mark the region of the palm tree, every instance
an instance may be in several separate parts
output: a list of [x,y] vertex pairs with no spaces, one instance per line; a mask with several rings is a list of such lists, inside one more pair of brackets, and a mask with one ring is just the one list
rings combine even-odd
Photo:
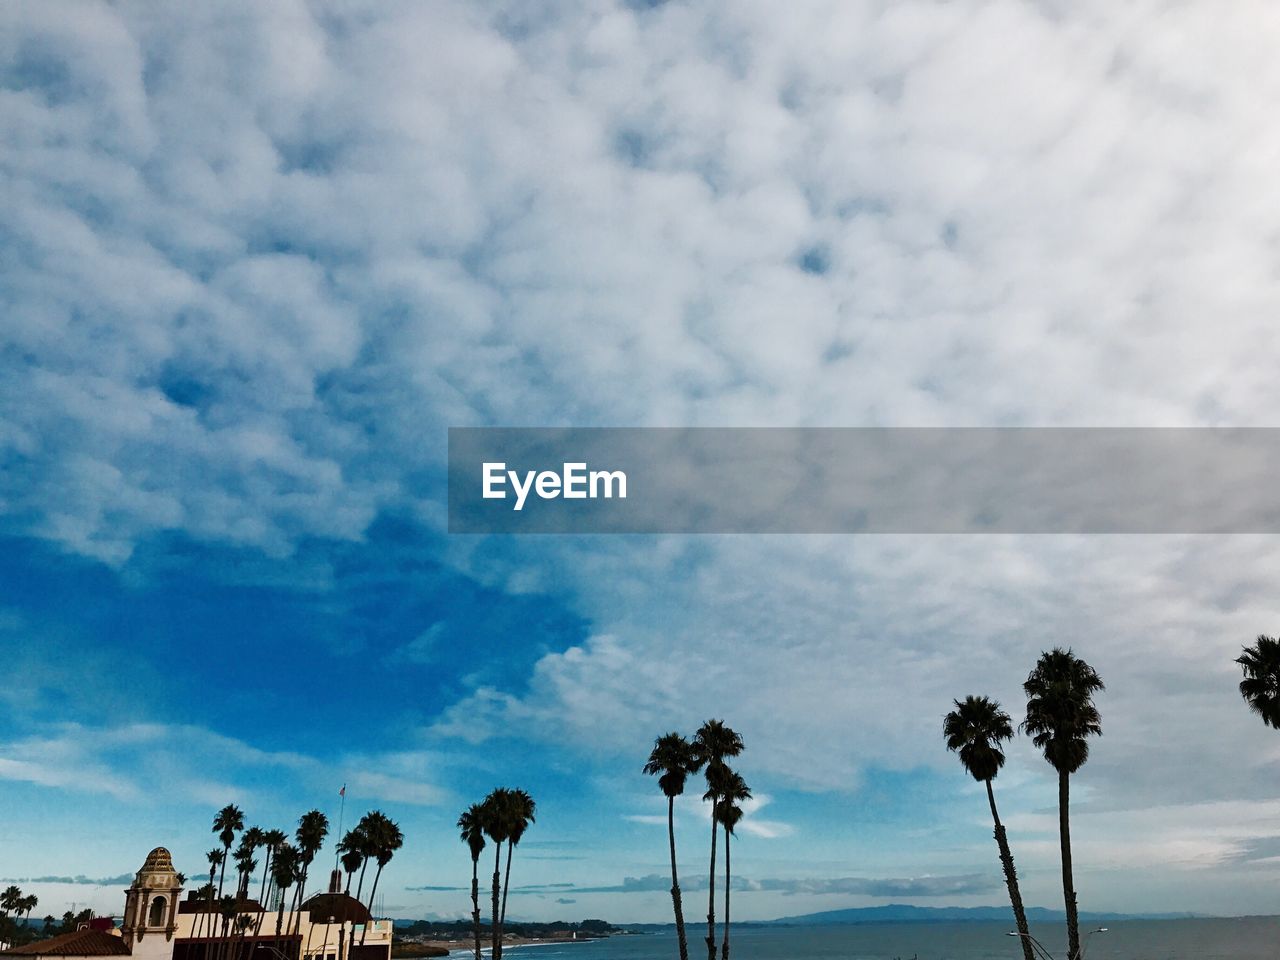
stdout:
[[280,848],[287,840],[287,835],[283,830],[273,829],[262,833],[262,844],[266,852],[264,857],[263,870],[263,876],[260,895],[260,904],[263,908],[263,912],[259,914],[255,926],[255,937],[260,935],[266,912],[270,909],[270,896],[272,892],[273,866],[274,859]]
[[505,925],[505,916],[509,887],[511,863],[514,848],[518,845],[528,827],[535,822],[536,802],[523,788],[510,791],[508,812],[509,818],[509,829],[507,853],[500,920]]
[[[694,747],[699,761],[707,766],[706,775],[709,788],[721,777],[726,758],[739,756],[744,747],[742,737],[718,719],[712,719],[705,722],[695,734]],[[706,940],[708,951],[708,960],[716,960],[715,925],[714,901],[715,897],[715,869],[717,826],[715,815],[715,805],[717,798],[710,789],[705,799],[710,799],[712,806],[710,869],[709,876],[708,934]]]
[[202,917],[198,917],[198,922],[203,921],[206,936],[212,936],[215,888],[214,881],[220,866],[224,863],[225,855],[223,850],[215,848],[207,853],[210,881],[208,887],[208,900],[207,909]]
[[237,880],[235,896],[240,900],[247,899],[249,879],[252,873],[257,868],[257,861],[254,856],[254,848],[242,837],[241,844],[237,847],[234,858],[236,864]]
[[212,830],[219,838],[223,846],[223,852],[220,864],[220,872],[217,893],[217,897],[221,902],[225,874],[226,862],[230,855],[230,850],[235,838],[236,833],[244,829],[244,819],[243,812],[235,804],[229,804],[220,810],[214,819]]
[[473,867],[471,893],[473,904],[473,920],[475,943],[475,959],[481,960],[481,932],[480,921],[481,917],[478,896],[478,864],[479,858],[486,844],[483,825],[483,812],[480,804],[473,804],[463,812],[456,823],[460,832],[461,840],[468,845]]
[[724,766],[725,774],[714,787],[718,798],[713,814],[725,830],[725,901],[724,930],[721,959],[728,960],[729,951],[730,903],[731,875],[730,862],[730,839],[743,814],[743,810],[738,804],[752,797],[751,791],[740,774]]
[[1242,667],[1243,678],[1239,685],[1239,691],[1253,712],[1257,713],[1266,725],[1280,730],[1280,640],[1260,634],[1254,647],[1243,647],[1242,655],[1234,661]]
[[237,859],[246,862],[253,861],[253,867],[246,872],[241,882],[241,897],[247,899],[251,871],[257,867],[254,855],[259,847],[263,846],[265,842],[265,834],[258,826],[252,826],[245,831],[241,838],[240,850],[245,851],[242,858],[238,855]]
[[[295,836],[301,873],[295,898],[299,908],[304,901],[306,884],[310,865],[321,848],[328,833],[328,819],[320,810],[311,810],[300,817]],[[300,921],[301,913],[299,909],[295,922],[295,934]]]
[[999,703],[986,697],[967,696],[964,701],[953,701],[956,709],[946,715],[942,726],[947,749],[957,753],[964,768],[976,780],[985,784],[994,826],[994,832],[1025,960],[1035,960],[1024,908],[1020,894],[1016,872],[1005,829],[1000,819],[995,801],[992,782],[1005,762],[1005,756],[1001,744],[1012,739],[1014,732],[1011,719],[1001,708]]
[[368,833],[369,814],[365,814],[358,823],[356,827],[347,835],[352,838],[353,848],[360,852],[362,859],[360,869],[360,874],[357,884],[357,890],[356,899],[361,901],[363,881],[368,860],[373,856],[373,848]]
[[337,847],[340,856],[342,867],[347,877],[344,893],[349,894],[351,880],[355,872],[361,868],[365,861],[365,855],[362,851],[362,842],[355,829],[348,831]]
[[700,771],[702,762],[694,747],[680,734],[672,732],[657,738],[648,760],[643,769],[644,774],[659,776],[659,785],[668,800],[668,826],[672,879],[671,891],[678,938],[680,960],[688,960],[687,943],[678,878],[674,829],[674,799],[683,794],[688,776]]
[[[403,835],[398,825],[379,811],[372,811],[369,816],[369,837],[374,856],[378,865],[370,892],[369,908],[372,921],[372,916],[378,882],[383,869],[393,857],[395,852],[403,845]],[[362,934],[361,945],[363,946],[370,924],[366,924]]]
[[502,924],[499,905],[501,850],[502,844],[509,838],[511,819],[510,813],[511,799],[511,791],[506,788],[495,788],[480,805],[484,832],[495,845],[495,867],[492,880],[492,913],[491,918],[492,960],[501,960]]
[[285,893],[293,884],[298,874],[298,852],[296,848],[286,841],[279,846],[275,853],[272,865],[272,880],[280,895],[281,902],[277,912],[276,935],[278,939],[282,934],[282,921],[284,917],[284,903]]
[[15,885],[11,885],[2,892],[0,892],[0,915],[7,919],[10,912],[16,912],[23,895],[21,889]]
[[1092,700],[1094,694],[1106,688],[1097,672],[1069,649],[1056,648],[1043,654],[1023,685],[1028,699],[1027,714],[1022,726],[1059,776],[1059,819],[1063,885],[1068,937],[1068,960],[1081,960],[1077,901],[1072,872],[1069,820],[1069,777],[1086,763],[1090,752],[1086,737],[1101,735],[1101,717]]

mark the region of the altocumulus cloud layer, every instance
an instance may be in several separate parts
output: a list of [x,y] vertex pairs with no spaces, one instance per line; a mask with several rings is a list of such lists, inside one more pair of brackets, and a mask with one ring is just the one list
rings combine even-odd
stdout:
[[[348,589],[323,565],[291,567],[320,542],[359,552],[380,518],[393,516],[428,540],[436,562],[504,596],[552,592],[592,625],[585,639],[528,645],[520,679],[480,677],[453,693],[411,736],[483,751],[518,730],[527,743],[567,750],[628,817],[665,812],[641,789],[601,785],[634,770],[637,748],[660,730],[722,712],[744,730],[761,792],[777,794],[758,845],[791,843],[797,860],[834,859],[803,804],[838,796],[854,811],[874,795],[920,810],[915,834],[881,838],[872,822],[844,824],[831,840],[841,860],[828,879],[866,873],[964,878],[992,868],[982,800],[960,777],[936,736],[950,697],[985,690],[1015,706],[1026,668],[1051,643],[1074,644],[1106,677],[1105,736],[1080,782],[1077,861],[1088,907],[1218,909],[1275,880],[1277,745],[1237,702],[1230,659],[1241,642],[1274,625],[1275,542],[1266,538],[928,538],[531,542],[433,540],[442,528],[444,431],[450,425],[1275,425],[1280,347],[1271,331],[1280,134],[1269,120],[1280,89],[1280,14],[1264,3],[15,5],[1,34],[0,500],[8,533],[102,564],[131,583],[155,577],[156,543],[170,537],[232,552],[313,593]],[[1042,764],[1016,745],[1003,784],[1011,829],[1036,902],[1055,903],[1053,798]],[[75,738],[47,730],[8,745],[0,773],[65,786]],[[384,638],[395,663],[430,663],[436,634]],[[418,803],[438,800],[437,787],[400,778],[386,788]],[[641,878],[662,869],[660,846],[625,867]],[[185,727],[150,741],[206,742]],[[292,777],[316,777],[307,757],[290,758]],[[114,797],[134,796],[127,778],[105,780]],[[257,748],[218,740],[217,757]]]

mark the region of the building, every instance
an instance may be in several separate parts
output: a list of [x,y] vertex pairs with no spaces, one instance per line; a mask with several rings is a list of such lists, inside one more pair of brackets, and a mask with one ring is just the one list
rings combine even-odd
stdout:
[[340,890],[338,872],[331,874],[329,890],[309,897],[296,912],[268,910],[254,900],[243,898],[234,904],[235,914],[224,917],[218,905],[192,895],[182,900],[183,885],[166,848],[153,849],[125,893],[124,912],[119,928],[98,922],[87,928],[0,953],[5,958],[91,958],[127,956],[143,960],[390,960],[393,926],[390,920],[373,920],[364,904]]

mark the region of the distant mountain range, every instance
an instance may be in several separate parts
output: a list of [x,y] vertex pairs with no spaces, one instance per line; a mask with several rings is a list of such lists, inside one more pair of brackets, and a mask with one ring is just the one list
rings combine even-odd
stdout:
[[[902,904],[891,904],[882,906],[833,910],[781,918],[769,922],[773,924],[802,925],[828,925],[870,923],[893,923],[987,921],[1013,922],[1012,909],[1006,906],[958,907],[924,907]],[[1203,915],[1188,913],[1155,913],[1133,914],[1090,912],[1081,911],[1080,916],[1081,923],[1101,923],[1135,919],[1188,919]],[[1033,906],[1025,911],[1030,923],[1048,923],[1063,922],[1065,917],[1062,911]]]
[[[770,921],[743,921],[736,925],[751,927],[782,925],[808,926],[890,923],[1001,922],[1013,924],[1012,909],[1007,906],[955,907],[922,907],[904,904],[890,904],[881,906],[833,910],[780,918]],[[1125,920],[1180,919],[1195,919],[1206,915],[1191,913],[1148,913],[1130,914],[1081,911],[1079,920],[1085,924],[1100,924]],[[1028,922],[1035,924],[1062,923],[1065,918],[1062,911],[1032,906],[1026,910]],[[636,931],[656,931],[674,929],[674,924],[622,924],[624,929]]]

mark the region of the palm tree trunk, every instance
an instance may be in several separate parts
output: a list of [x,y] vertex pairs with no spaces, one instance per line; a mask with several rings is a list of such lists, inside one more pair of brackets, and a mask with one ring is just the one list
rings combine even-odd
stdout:
[[1014,915],[1016,927],[1022,945],[1024,960],[1036,960],[1018,884],[1015,866],[1007,840],[1006,832],[1000,820],[996,804],[991,780],[987,779],[985,783],[994,825],[994,835],[998,845],[1002,865]]
[[1067,960],[1080,960],[1080,949],[1077,900],[1073,882],[1069,820],[1069,774],[1065,771],[1059,771],[1059,818],[1063,884],[1068,940],[1068,949]]
[[369,929],[373,921],[373,910],[378,882],[383,865],[380,861],[379,863],[371,889],[369,905],[370,921],[365,924],[361,939],[361,946],[363,946]]
[[481,943],[480,910],[478,896],[478,855],[473,860],[472,894],[473,908],[473,920],[475,940],[475,960],[481,960]]
[[678,938],[680,960],[688,960],[688,953],[680,890],[678,882],[675,839],[674,832],[674,796],[668,796],[669,808],[668,820],[670,853],[672,874],[672,886],[671,891]]
[[715,923],[714,903],[715,895],[715,871],[717,828],[717,823],[714,812],[716,802],[713,800],[710,867],[709,884],[708,933],[706,940],[708,951],[708,960],[716,960]]
[[304,901],[304,895],[309,869],[309,864],[304,866],[301,878],[300,878],[295,899],[297,908],[293,920],[293,931],[296,935],[300,930],[300,925],[301,907]]
[[513,849],[515,844],[511,840],[507,840],[507,855],[502,895],[500,919],[503,924],[505,924],[505,915],[509,890],[509,883],[511,864]]
[[731,836],[727,826],[725,832],[725,846],[724,851],[726,868],[725,899],[724,930],[722,948],[722,960],[728,960],[729,954],[730,902],[731,879],[730,860],[730,846]]
[[492,881],[492,914],[491,931],[492,947],[491,954],[492,960],[501,960],[501,925],[499,909],[500,857],[501,841],[495,844],[495,868]]
[[362,860],[360,874],[358,881],[356,899],[360,901],[364,875],[368,860],[367,856]]

